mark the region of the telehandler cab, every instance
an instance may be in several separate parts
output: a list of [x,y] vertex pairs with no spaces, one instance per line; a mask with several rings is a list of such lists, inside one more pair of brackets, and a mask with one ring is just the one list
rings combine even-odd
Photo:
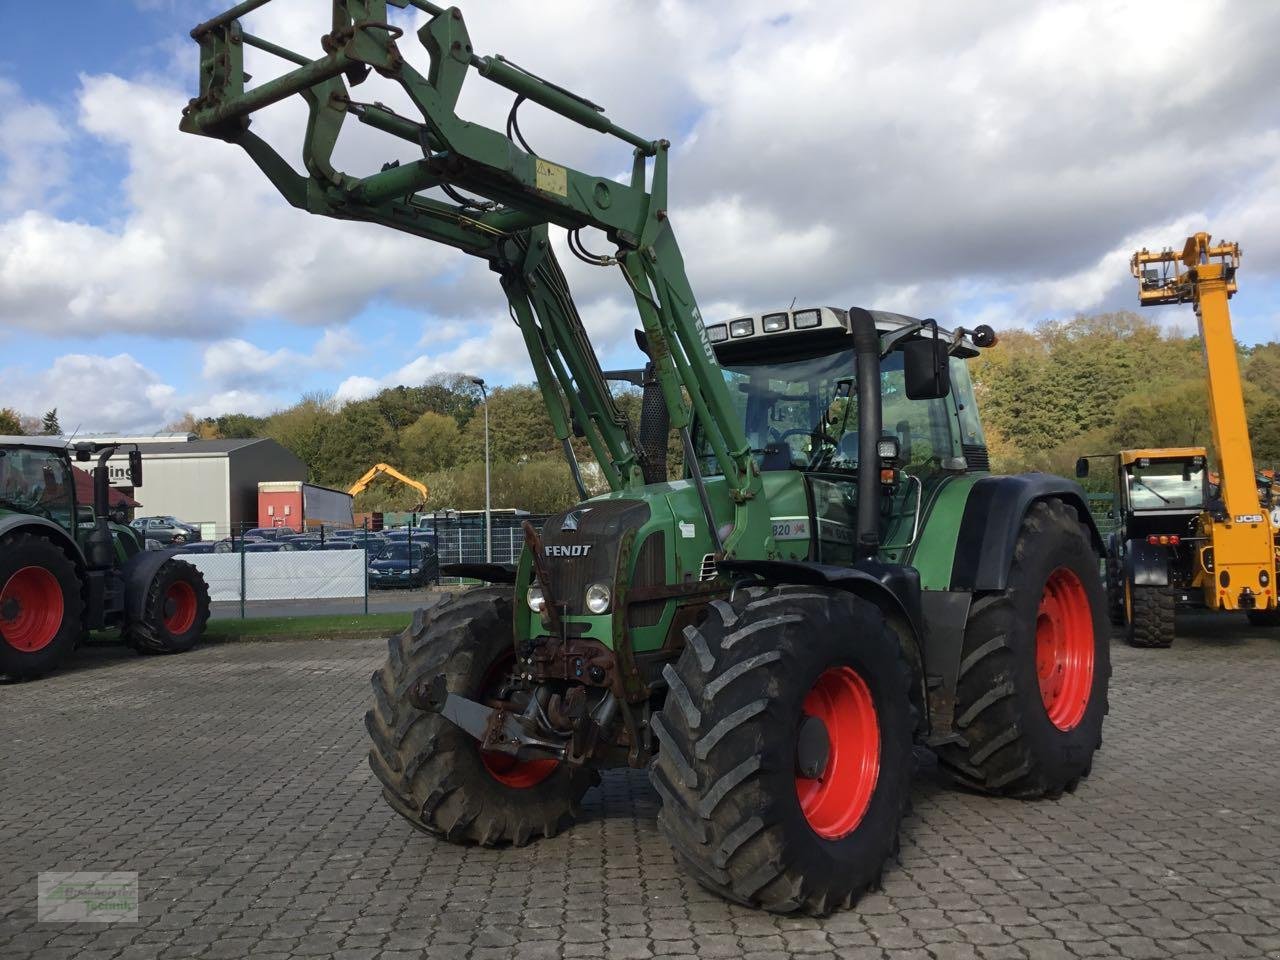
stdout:
[[[570,436],[583,435],[611,488],[532,528],[515,569],[486,564],[453,569],[492,583],[416,615],[373,678],[370,761],[388,803],[416,827],[459,843],[518,844],[561,830],[602,768],[646,767],[662,803],[660,823],[679,860],[699,882],[731,899],[773,911],[823,913],[852,902],[877,879],[896,848],[918,743],[933,748],[958,781],[980,790],[1026,798],[1061,795],[1089,772],[1107,708],[1109,649],[1096,534],[1080,487],[1052,475],[992,476],[965,360],[995,341],[989,328],[941,330],[935,322],[857,308],[791,308],[703,325],[666,208],[669,144],[617,127],[598,106],[499,57],[476,54],[459,10],[420,0],[398,0],[426,14],[416,29],[431,65],[419,73],[396,47],[411,21],[388,21],[387,0],[335,0],[321,56],[306,57],[246,32],[238,19],[267,1],[250,0],[192,31],[201,48],[200,93],[186,109],[181,129],[239,144],[292,204],[315,214],[381,224],[453,246],[484,260],[499,277],[574,476],[582,486]],[[552,250],[549,227],[564,228],[576,257],[619,268],[636,301],[648,367],[638,432],[616,406]],[[535,153],[520,133],[517,112],[530,101],[634,148],[629,181],[579,171]],[[420,157],[356,177],[333,167],[333,145],[349,116],[411,144]],[[255,110],[300,94],[310,110],[300,174],[249,128]],[[504,132],[464,120],[454,110],[470,70],[516,95]],[[414,118],[349,93],[373,71],[397,85]],[[286,59],[294,69],[248,90],[242,60],[248,47]],[[683,442],[685,477],[668,481],[665,453],[670,428]],[[580,234],[587,227],[603,232],[611,253],[591,254]]]
[[[78,503],[70,454],[65,439],[50,437],[0,436],[0,675],[25,680],[54,670],[90,631],[118,626],[125,641],[142,653],[186,652],[198,642],[209,616],[209,593],[200,571],[166,551],[146,551],[140,531],[110,521],[108,462],[121,445],[81,441],[73,446],[78,461],[99,457],[93,472],[93,506]],[[128,453],[131,482],[136,487],[142,483],[142,457],[136,447]]]

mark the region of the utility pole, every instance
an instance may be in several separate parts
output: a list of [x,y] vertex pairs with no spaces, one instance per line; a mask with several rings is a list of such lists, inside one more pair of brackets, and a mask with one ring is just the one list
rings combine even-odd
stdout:
[[470,381],[481,389],[484,404],[485,470],[485,508],[484,515],[485,537],[485,557],[486,563],[492,563],[491,516],[490,454],[489,425],[489,411],[486,384],[483,378],[473,377]]

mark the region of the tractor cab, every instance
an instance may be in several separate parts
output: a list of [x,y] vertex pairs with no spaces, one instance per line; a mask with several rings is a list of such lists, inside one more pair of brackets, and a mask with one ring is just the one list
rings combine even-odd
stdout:
[[[853,564],[861,441],[856,356],[848,311],[825,307],[758,314],[706,327],[771,501],[793,505],[774,519],[774,534],[784,554],[839,565]],[[884,353],[879,372],[880,432],[876,438],[880,463],[879,541],[885,559],[901,560],[916,538],[922,506],[950,476],[988,469],[988,456],[966,360],[978,354],[970,335],[939,330],[934,323],[894,313],[871,311]],[[696,424],[694,435],[700,471],[709,477],[719,473],[714,452]],[[929,344],[941,348],[936,357]]]
[[77,516],[74,475],[62,441],[35,437],[0,438],[0,514],[26,514],[46,518],[73,535]]

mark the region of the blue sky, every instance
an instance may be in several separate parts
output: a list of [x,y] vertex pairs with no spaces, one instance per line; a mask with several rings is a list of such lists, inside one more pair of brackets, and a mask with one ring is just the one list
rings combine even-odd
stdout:
[[[1134,247],[1176,244],[1197,228],[1239,240],[1245,255],[1234,312],[1237,335],[1247,343],[1280,339],[1280,109],[1274,99],[1280,72],[1269,45],[1280,24],[1272,5],[1174,4],[1155,32],[1144,4],[1120,1],[1099,17],[1088,4],[997,1],[990,17],[976,18],[916,0],[856,14],[835,0],[805,0],[781,17],[776,4],[745,0],[730,17],[708,2],[620,3],[600,22],[589,0],[556,0],[554,14],[519,3],[462,4],[479,52],[500,52],[605,104],[622,125],[673,139],[672,210],[692,281],[708,317],[801,301],[875,306],[999,328],[1135,304],[1126,258]],[[94,0],[45,11],[16,7],[0,57],[0,93],[11,107],[0,132],[0,403],[34,414],[56,403],[82,429],[158,429],[182,413],[267,412],[316,389],[347,399],[447,371],[481,374],[496,384],[529,379],[529,368],[493,275],[464,257],[372,227],[331,223],[288,209],[235,147],[177,134],[178,109],[195,88],[196,50],[186,31],[221,5],[160,0]],[[618,278],[565,258],[565,265],[605,366],[634,365],[633,314]],[[521,122],[531,141],[567,163],[612,174],[626,167],[627,152],[534,113]],[[250,28],[314,54],[328,6],[323,0],[276,0],[250,22]],[[499,123],[509,101],[472,78],[462,105],[485,122]],[[299,117],[279,108],[254,127],[287,152]],[[343,156],[362,174],[386,157],[384,144],[353,140]],[[1173,308],[1153,314],[1165,325],[1191,329],[1190,311]],[[254,82],[270,77],[271,63],[257,62]]]

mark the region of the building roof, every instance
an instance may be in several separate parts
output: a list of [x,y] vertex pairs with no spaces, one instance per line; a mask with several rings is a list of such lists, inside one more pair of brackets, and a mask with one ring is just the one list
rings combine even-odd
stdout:
[[237,438],[233,439],[200,440],[168,442],[149,442],[139,446],[145,460],[157,457],[183,457],[222,456],[252,445],[271,441],[267,438]]

